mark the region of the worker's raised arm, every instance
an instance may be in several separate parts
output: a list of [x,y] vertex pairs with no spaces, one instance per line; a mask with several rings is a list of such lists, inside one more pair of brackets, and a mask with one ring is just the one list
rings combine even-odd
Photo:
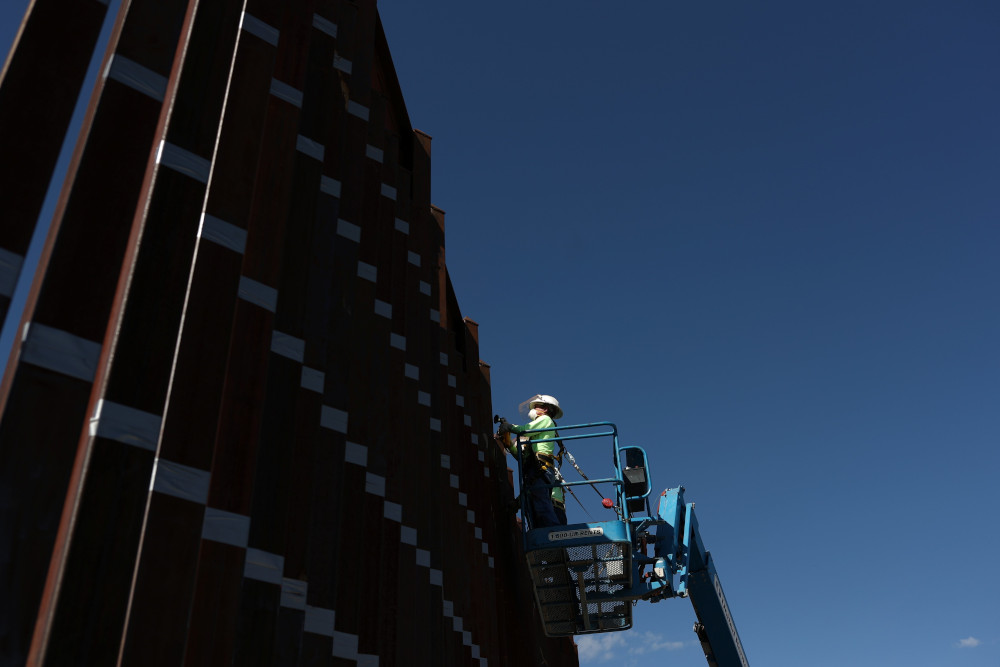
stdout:
[[[528,430],[532,430],[550,428],[554,427],[554,421],[546,414],[542,414],[527,424],[523,425],[511,425],[510,430],[514,433],[519,434]],[[539,434],[539,439],[551,437],[547,434]]]
[[498,431],[495,435],[494,438],[498,444],[516,458],[517,457],[516,440],[509,435],[512,431],[513,425],[504,418],[497,416],[494,421],[500,424]]

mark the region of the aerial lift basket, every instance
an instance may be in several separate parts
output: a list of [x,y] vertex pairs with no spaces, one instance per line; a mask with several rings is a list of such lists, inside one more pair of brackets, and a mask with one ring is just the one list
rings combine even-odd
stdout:
[[632,601],[625,596],[632,590],[634,582],[633,544],[635,537],[630,521],[631,509],[621,464],[616,427],[608,422],[560,427],[561,434],[552,429],[539,429],[546,437],[535,442],[555,442],[610,437],[613,448],[614,475],[608,478],[562,483],[567,487],[583,484],[611,483],[615,491],[616,502],[605,500],[605,508],[615,508],[618,520],[577,524],[525,531],[525,551],[537,603],[546,634],[552,637],[630,629],[632,622]]
[[529,550],[527,556],[536,598],[546,634],[553,637],[628,629],[632,624],[632,603],[615,597],[632,586],[632,548],[621,522],[604,522],[599,524],[589,524],[588,528],[550,532],[551,546]]
[[[559,480],[562,486],[612,484],[614,500],[604,498],[601,505],[616,512],[616,520],[545,527],[532,527],[525,494],[521,494],[522,525],[525,555],[537,604],[546,636],[555,637],[631,629],[633,604],[641,600],[654,602],[673,597],[690,597],[698,620],[695,628],[708,663],[722,667],[749,667],[711,555],[702,542],[693,503],[684,503],[684,487],[667,488],[660,495],[655,511],[650,502],[651,485],[646,452],[638,446],[619,447],[617,428],[610,421],[525,431],[521,434],[544,434],[544,438],[533,440],[534,444],[611,437],[613,476],[594,480],[581,473],[582,481]],[[518,454],[523,488],[523,453]]]

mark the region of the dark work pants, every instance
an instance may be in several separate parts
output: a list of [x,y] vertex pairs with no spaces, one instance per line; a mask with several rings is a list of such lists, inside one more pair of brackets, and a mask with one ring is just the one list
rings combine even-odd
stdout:
[[567,525],[567,518],[565,509],[565,505],[561,508],[553,503],[554,512],[557,518],[558,525]]
[[528,506],[531,513],[531,528],[537,528],[561,525],[555,513],[551,498],[551,485],[555,483],[554,474],[551,470],[543,471],[536,469],[529,472],[525,482],[528,493]]

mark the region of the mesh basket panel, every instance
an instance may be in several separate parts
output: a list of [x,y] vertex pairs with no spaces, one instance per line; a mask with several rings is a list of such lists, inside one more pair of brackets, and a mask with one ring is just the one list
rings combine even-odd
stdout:
[[[547,636],[562,636],[607,630],[617,630],[631,627],[632,603],[621,600],[590,601],[592,596],[614,595],[623,591],[630,585],[631,571],[631,549],[628,543],[604,543],[589,545],[576,545],[563,548],[540,549],[526,554]],[[581,583],[587,600],[585,613],[582,608],[580,587]]]

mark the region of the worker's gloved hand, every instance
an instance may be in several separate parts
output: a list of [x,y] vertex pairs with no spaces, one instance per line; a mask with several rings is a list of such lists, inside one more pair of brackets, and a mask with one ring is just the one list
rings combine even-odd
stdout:
[[512,425],[504,418],[500,418],[499,422],[500,424],[498,431],[500,433],[509,433],[512,429]]

